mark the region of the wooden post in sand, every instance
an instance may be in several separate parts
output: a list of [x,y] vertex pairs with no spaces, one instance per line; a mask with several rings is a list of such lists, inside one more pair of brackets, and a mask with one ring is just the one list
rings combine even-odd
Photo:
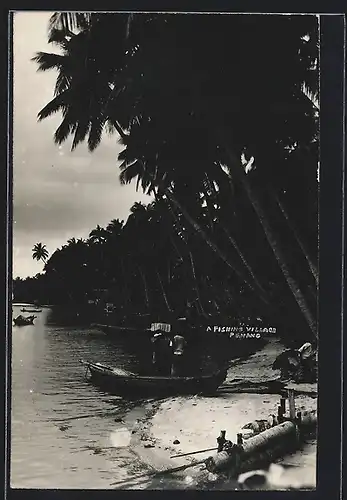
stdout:
[[299,411],[296,415],[295,424],[296,422],[296,435],[297,443],[299,443],[301,439],[301,435],[302,419],[302,413],[300,412]]
[[217,440],[218,446],[217,451],[220,452],[223,450],[224,445],[226,441],[225,437],[226,435],[226,431],[221,429],[220,434],[217,438]]
[[289,407],[289,417],[291,421],[294,421],[296,416],[295,409],[295,394],[293,389],[289,389],[288,391]]
[[277,419],[278,417],[278,422],[279,424],[283,422],[283,409],[281,405],[279,406],[278,407],[278,414]]

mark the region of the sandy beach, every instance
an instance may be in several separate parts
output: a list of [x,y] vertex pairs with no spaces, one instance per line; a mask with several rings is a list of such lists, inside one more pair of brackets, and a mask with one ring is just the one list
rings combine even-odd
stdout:
[[[276,415],[280,394],[245,392],[236,392],[238,383],[245,389],[245,383],[265,383],[274,380],[279,374],[270,368],[275,358],[284,348],[278,341],[271,341],[258,352],[252,355],[246,360],[233,360],[225,383],[213,398],[199,395],[174,397],[158,401],[151,401],[146,405],[145,414],[137,409],[132,410],[124,420],[131,433],[130,447],[146,466],[154,470],[162,470],[202,460],[215,452],[207,452],[190,456],[171,459],[172,455],[216,447],[216,439],[221,430],[226,430],[226,438],[236,443],[236,436],[244,425],[257,419],[266,419],[271,415]],[[303,475],[310,484],[315,482],[315,442],[311,442],[291,457],[284,457],[280,462],[303,468]],[[317,384],[288,384],[286,388],[293,388],[296,392],[296,410],[315,410],[317,406]],[[193,483],[196,477],[202,474],[201,465],[181,472],[187,483]],[[210,476],[211,481],[216,479]]]

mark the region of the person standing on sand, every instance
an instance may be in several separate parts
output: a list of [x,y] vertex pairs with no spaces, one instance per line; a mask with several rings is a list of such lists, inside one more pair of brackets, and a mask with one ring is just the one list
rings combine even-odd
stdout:
[[176,333],[172,339],[172,343],[173,355],[171,371],[171,376],[186,376],[197,375],[201,369],[199,356],[196,355],[196,348],[192,347],[192,340],[190,327],[186,317],[181,317],[177,319],[175,327]]
[[172,346],[173,353],[172,357],[171,374],[173,376],[186,376],[186,359],[185,352],[186,342],[185,338],[181,335],[178,334],[173,337]]
[[306,342],[297,350],[300,356],[301,366],[301,377],[304,381],[308,382],[315,381],[316,377],[316,359],[317,353],[310,342]]
[[161,375],[170,375],[170,373],[172,362],[172,349],[171,342],[166,333],[158,329],[151,339],[152,345],[152,363],[154,367],[156,372]]

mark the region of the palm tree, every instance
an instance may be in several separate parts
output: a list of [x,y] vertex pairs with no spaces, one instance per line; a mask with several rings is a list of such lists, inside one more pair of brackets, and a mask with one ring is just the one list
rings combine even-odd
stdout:
[[[286,220],[280,229],[275,225],[276,213],[266,208],[264,193],[270,179],[276,183],[276,188],[282,188],[282,176],[275,170],[282,161],[288,170],[289,151],[312,144],[317,133],[316,107],[308,95],[315,95],[318,80],[315,68],[317,56],[317,24],[315,16],[183,16],[161,15],[111,15],[91,14],[87,22],[81,20],[78,33],[71,33],[72,25],[60,24],[51,35],[51,42],[60,44],[64,52],[59,59],[49,54],[39,54],[36,58],[40,69],[58,68],[56,96],[39,114],[41,119],[59,110],[63,110],[63,120],[54,137],[58,143],[73,135],[73,148],[86,138],[91,151],[99,144],[102,131],[106,126],[117,130],[125,147],[119,158],[122,162],[121,182],[128,182],[134,178],[144,191],[154,191],[161,196],[165,195],[213,252],[234,272],[235,266],[231,257],[236,251],[241,266],[261,298],[263,285],[254,277],[262,271],[256,261],[257,251],[253,251],[252,261],[257,270],[256,274],[244,256],[236,239],[232,240],[217,221],[217,211],[209,201],[207,209],[202,210],[201,195],[208,199],[206,176],[222,191],[224,184],[230,187],[229,198],[238,190],[252,222],[249,234],[260,229],[270,251],[264,249],[269,269],[265,284],[269,290],[272,267],[276,268],[311,330],[316,331],[312,310],[306,300],[304,287],[289,264],[291,250],[281,243],[290,229]],[[257,168],[254,174],[247,175],[240,159],[243,155],[255,158]],[[116,51],[111,59],[106,56],[110,42]],[[220,210],[227,214],[230,205],[223,202]],[[306,262],[301,274],[306,275],[309,270]],[[176,32],[180,31],[180,43],[177,44]],[[297,182],[305,175],[300,173]],[[242,219],[242,211],[236,217]]]
[[45,245],[40,242],[37,242],[32,249],[32,256],[34,260],[41,261],[45,263],[47,260],[49,254],[47,249]]
[[90,232],[89,237],[89,241],[93,244],[104,244],[107,240],[108,235],[107,230],[106,230],[99,225],[97,225],[97,227]]
[[117,218],[110,221],[110,222],[106,227],[106,231],[107,231],[113,235],[118,236],[120,235],[124,224],[124,221]]
[[54,30],[63,30],[67,32],[71,32],[79,31],[89,25],[92,19],[90,13],[76,12],[57,12],[51,15],[49,26],[49,30],[51,35]]
[[[122,116],[122,101],[119,96],[118,87],[114,86],[118,77],[119,65],[123,63],[124,53],[123,41],[126,35],[129,15],[108,15],[80,13],[56,13],[51,17],[48,43],[56,45],[61,49],[62,54],[38,52],[33,59],[37,63],[40,71],[55,69],[58,73],[54,99],[39,112],[39,121],[59,111],[63,111],[63,119],[54,136],[55,142],[59,144],[66,140],[69,135],[73,134],[72,150],[88,137],[88,146],[92,152],[100,143],[103,130],[106,124],[110,130],[116,130],[121,136],[125,137],[124,128],[126,124]],[[98,56],[100,45],[107,53],[110,42],[113,46],[113,58],[102,61]],[[117,120],[109,115],[114,115],[114,108],[117,108]]]

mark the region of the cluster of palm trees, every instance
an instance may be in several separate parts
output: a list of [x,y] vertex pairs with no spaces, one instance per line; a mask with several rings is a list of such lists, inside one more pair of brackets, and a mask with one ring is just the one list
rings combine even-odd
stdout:
[[[62,121],[55,134],[55,141],[59,144],[72,135],[72,149],[85,140],[92,151],[100,144],[104,130],[115,131],[124,148],[119,157],[122,183],[137,182],[137,186],[154,195],[156,202],[147,207],[139,205],[121,230],[121,245],[101,231],[94,250],[100,261],[99,245],[104,245],[104,272],[95,271],[95,280],[108,281],[112,275],[123,301],[129,304],[144,303],[149,310],[161,295],[165,307],[170,310],[189,302],[203,315],[213,309],[223,311],[227,316],[248,314],[269,318],[286,328],[299,329],[306,336],[316,336],[318,265],[317,233],[318,163],[318,26],[316,16],[220,15],[57,13],[50,20],[49,42],[59,47],[60,53],[40,53],[34,58],[40,70],[54,69],[58,72],[54,97],[39,113],[39,120],[62,111]],[[46,272],[57,264],[58,254],[47,261]]]

